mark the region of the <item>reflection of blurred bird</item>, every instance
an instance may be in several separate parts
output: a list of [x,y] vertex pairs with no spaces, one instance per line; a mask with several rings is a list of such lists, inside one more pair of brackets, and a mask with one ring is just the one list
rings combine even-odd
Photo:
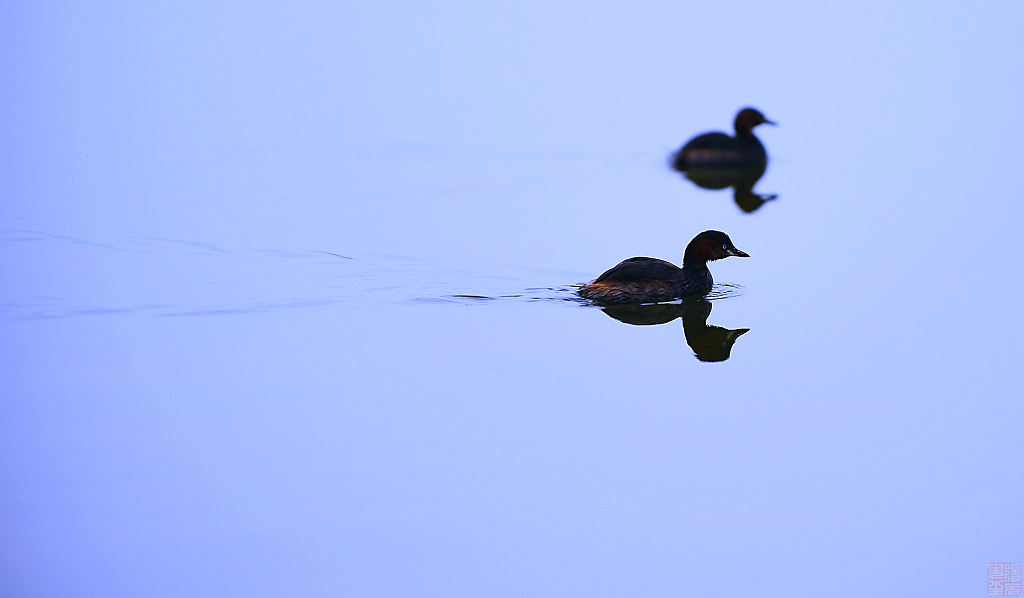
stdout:
[[777,194],[758,194],[753,191],[753,182],[748,186],[736,185],[734,189],[734,201],[740,209],[747,213],[753,213],[767,202],[776,199]]
[[736,136],[732,137],[720,132],[703,134],[690,141],[672,157],[672,166],[699,187],[710,189],[734,188],[734,201],[744,212],[752,213],[768,201],[775,199],[777,195],[762,195],[754,192],[753,187],[764,173],[767,165],[767,156],[763,146],[751,131],[760,123],[774,124],[753,108],[747,108],[740,111],[735,120]]
[[748,167],[766,162],[767,158],[764,147],[753,133],[753,128],[760,124],[775,124],[763,116],[758,110],[751,108],[744,108],[737,114],[734,124],[736,135],[731,137],[721,132],[706,133],[693,138],[676,153],[673,160],[673,166],[676,170],[685,171],[695,168],[737,168]]
[[724,361],[730,357],[732,347],[739,337],[750,329],[727,329],[716,326],[709,326],[706,322],[712,311],[712,303],[703,299],[689,299],[679,303],[670,303],[650,305],[620,305],[604,307],[603,311],[611,317],[630,325],[655,325],[667,323],[681,317],[686,341],[700,361],[709,362]]
[[734,187],[734,201],[744,212],[751,213],[760,208],[763,204],[776,198],[776,194],[762,195],[754,192],[753,187],[765,171],[766,163],[744,168],[718,168],[692,169],[684,172],[685,177],[702,188],[713,189],[721,189],[730,186]]
[[578,292],[582,297],[606,304],[651,303],[672,300],[683,296],[708,292],[714,283],[706,262],[731,256],[750,257],[746,253],[737,249],[726,233],[710,230],[698,234],[686,247],[682,268],[663,260],[646,257],[636,257],[625,260],[600,275],[595,281],[580,288]]

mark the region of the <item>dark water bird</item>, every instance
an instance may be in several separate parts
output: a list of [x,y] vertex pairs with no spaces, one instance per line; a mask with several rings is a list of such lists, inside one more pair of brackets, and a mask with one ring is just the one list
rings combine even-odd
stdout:
[[694,138],[672,156],[672,167],[699,187],[717,190],[733,186],[735,203],[746,213],[752,213],[778,196],[755,193],[753,187],[766,171],[767,157],[763,144],[753,135],[753,128],[760,124],[774,124],[754,108],[745,108],[739,112],[734,123],[736,134],[733,138],[721,132],[707,133]]
[[727,234],[719,231],[709,230],[701,233],[692,239],[685,249],[682,268],[662,259],[643,257],[629,258],[603,273],[594,281],[581,287],[577,292],[581,297],[605,304],[620,304],[653,303],[673,300],[684,296],[707,293],[713,287],[713,279],[706,262],[725,258],[730,256],[749,257],[747,253],[736,248]]
[[672,165],[677,171],[687,171],[691,169],[714,168],[746,168],[767,162],[767,156],[763,145],[753,133],[754,127],[761,124],[776,124],[765,117],[760,111],[748,107],[739,111],[734,121],[735,137],[722,132],[711,132],[700,135],[690,140],[674,155]]
[[633,325],[655,325],[667,323],[680,317],[686,341],[698,359],[705,362],[713,362],[724,361],[730,357],[732,348],[738,338],[750,330],[745,328],[737,329],[730,329],[706,324],[713,308],[711,302],[701,298],[690,298],[678,303],[665,303],[649,305],[619,305],[603,307],[603,311],[612,318]]

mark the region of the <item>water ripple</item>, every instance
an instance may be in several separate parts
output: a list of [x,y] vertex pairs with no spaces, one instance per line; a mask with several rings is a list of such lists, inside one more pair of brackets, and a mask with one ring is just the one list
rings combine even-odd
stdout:
[[216,316],[391,304],[474,304],[495,301],[558,302],[579,301],[573,286],[557,286],[561,281],[579,279],[579,273],[515,267],[473,266],[439,263],[415,257],[341,251],[330,248],[234,248],[187,240],[147,237],[102,242],[30,230],[0,230],[0,247],[8,272],[18,272],[12,283],[0,290],[0,317],[7,319],[40,319],[137,314],[155,316]]
[[[528,288],[521,293],[492,296],[471,294],[458,294],[449,296],[452,301],[466,303],[483,303],[501,301],[553,301],[572,302],[587,305],[600,305],[592,301],[579,297],[577,293],[582,284],[575,284],[558,287]],[[715,301],[739,296],[743,294],[744,287],[737,285],[725,283],[726,284],[715,284],[712,289],[704,298],[709,301]],[[682,300],[677,300],[669,303],[678,303]]]

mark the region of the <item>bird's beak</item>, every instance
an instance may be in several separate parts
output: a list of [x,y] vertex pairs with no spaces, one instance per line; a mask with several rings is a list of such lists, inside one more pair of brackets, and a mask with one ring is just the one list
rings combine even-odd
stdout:
[[762,121],[762,124],[766,124],[774,126],[777,126],[778,122],[777,124],[776,122],[766,119]]
[[726,336],[727,340],[731,340],[733,341],[750,330],[751,329],[732,329],[734,330],[729,330]]
[[746,253],[736,248],[732,248],[727,251],[729,256],[742,257],[751,257]]

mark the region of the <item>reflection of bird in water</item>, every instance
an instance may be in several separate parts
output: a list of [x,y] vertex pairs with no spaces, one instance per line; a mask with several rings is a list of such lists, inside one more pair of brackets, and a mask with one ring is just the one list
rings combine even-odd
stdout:
[[776,194],[764,195],[753,192],[753,188],[765,171],[766,163],[745,168],[703,169],[688,170],[683,173],[688,179],[698,186],[707,189],[722,189],[728,187],[734,187],[734,201],[745,213],[752,213],[758,209],[765,203],[776,198]]
[[712,303],[703,299],[689,299],[679,303],[668,303],[649,305],[624,305],[608,306],[602,309],[606,314],[615,319],[631,325],[656,325],[670,322],[681,317],[686,341],[700,361],[709,362],[724,361],[730,357],[732,347],[739,337],[750,329],[727,329],[717,326],[708,326],[707,320],[712,310]]
[[734,187],[734,201],[744,212],[751,213],[760,208],[765,202],[775,199],[776,195],[761,195],[753,192],[753,187],[764,173],[767,165],[767,155],[763,145],[753,133],[753,128],[760,124],[775,124],[753,108],[745,108],[738,113],[734,124],[736,135],[731,137],[721,132],[713,132],[700,135],[691,140],[672,156],[672,167],[700,187],[711,189]]
[[603,273],[593,282],[582,286],[578,292],[582,297],[606,304],[651,303],[673,300],[684,296],[705,293],[712,288],[713,279],[706,262],[731,256],[750,257],[746,253],[737,249],[726,233],[710,230],[699,234],[687,245],[684,255],[682,268],[663,260],[646,257],[629,258]]

